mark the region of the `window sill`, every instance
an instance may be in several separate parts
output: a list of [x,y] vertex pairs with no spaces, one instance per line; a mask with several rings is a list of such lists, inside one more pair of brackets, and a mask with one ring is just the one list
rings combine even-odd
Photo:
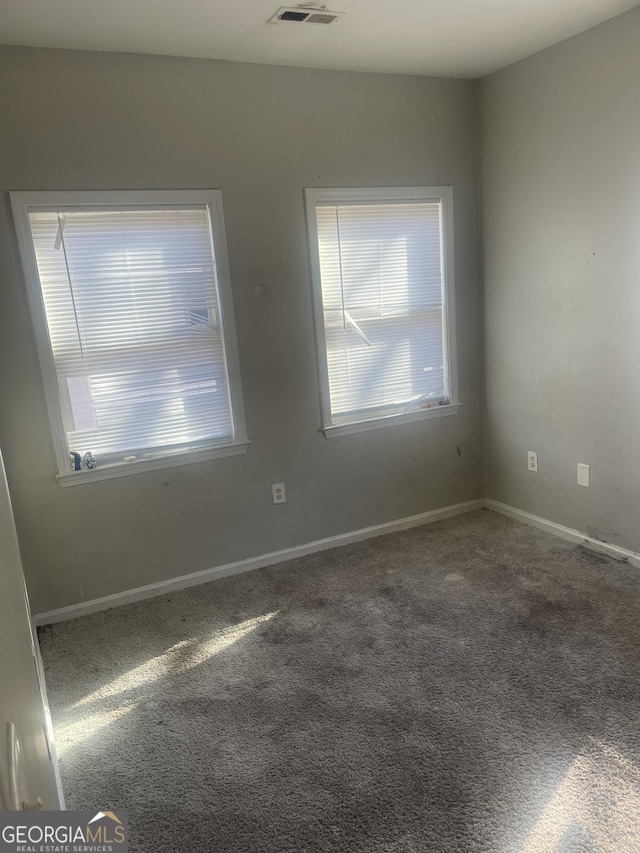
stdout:
[[185,451],[149,459],[142,459],[131,462],[122,462],[79,471],[71,471],[55,475],[60,486],[65,487],[75,486],[91,482],[116,478],[173,467],[203,462],[214,459],[246,454],[250,443],[246,441],[233,444],[194,451]]
[[457,402],[444,405],[438,405],[431,408],[402,414],[393,415],[367,420],[326,427],[322,430],[326,438],[331,438],[403,424],[435,418],[456,415],[462,403]]

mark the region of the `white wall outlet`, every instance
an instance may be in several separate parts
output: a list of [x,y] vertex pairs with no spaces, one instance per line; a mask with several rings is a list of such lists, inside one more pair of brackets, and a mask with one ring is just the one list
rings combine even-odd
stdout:
[[285,485],[284,483],[272,484],[272,496],[274,504],[278,504],[286,502],[286,498]]
[[582,463],[577,463],[577,481],[578,485],[586,487],[590,487],[590,465]]
[[534,451],[528,451],[527,456],[527,467],[530,472],[538,472],[538,453]]

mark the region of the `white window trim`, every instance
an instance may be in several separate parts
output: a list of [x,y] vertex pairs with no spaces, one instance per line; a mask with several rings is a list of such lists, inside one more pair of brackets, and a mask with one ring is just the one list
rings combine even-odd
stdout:
[[[237,342],[221,194],[220,190],[145,190],[119,191],[41,191],[11,192],[10,196],[37,346],[58,470],[56,478],[61,486],[70,486],[235,455],[245,454],[250,443],[247,437]],[[49,337],[45,310],[29,219],[29,210],[55,210],[61,207],[117,207],[129,205],[145,205],[154,207],[178,205],[205,205],[209,208],[218,280],[234,428],[234,442],[208,448],[185,449],[150,459],[104,465],[92,470],[72,471],[65,468],[69,455],[55,365]]]
[[[311,276],[314,321],[322,422],[321,430],[327,438],[457,414],[459,407],[456,334],[454,265],[453,187],[449,186],[420,187],[305,188],[305,197]],[[399,201],[441,202],[443,234],[443,276],[444,346],[446,365],[445,379],[449,402],[416,412],[401,413],[339,425],[332,424],[331,417],[329,378],[322,297],[320,258],[317,231],[316,205],[320,203],[345,204],[361,201]]]

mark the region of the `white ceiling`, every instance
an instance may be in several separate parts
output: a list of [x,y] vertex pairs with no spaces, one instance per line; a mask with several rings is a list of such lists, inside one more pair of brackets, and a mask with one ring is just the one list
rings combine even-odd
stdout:
[[323,0],[334,10],[347,13],[333,25],[281,23],[275,25],[266,23],[284,0],[0,0],[0,44],[8,44],[177,55],[264,63],[354,70],[464,77],[479,77],[635,7],[640,0]]

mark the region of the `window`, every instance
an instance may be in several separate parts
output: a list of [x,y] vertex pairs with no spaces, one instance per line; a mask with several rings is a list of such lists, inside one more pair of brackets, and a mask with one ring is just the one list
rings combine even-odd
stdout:
[[455,326],[453,293],[452,192],[451,187],[365,189],[307,189],[306,196],[323,421],[323,431],[328,436],[454,413],[458,410],[454,339]]
[[12,201],[40,354],[61,483],[65,485],[244,452],[247,448],[220,193],[216,191],[154,191],[144,192],[12,193]]

